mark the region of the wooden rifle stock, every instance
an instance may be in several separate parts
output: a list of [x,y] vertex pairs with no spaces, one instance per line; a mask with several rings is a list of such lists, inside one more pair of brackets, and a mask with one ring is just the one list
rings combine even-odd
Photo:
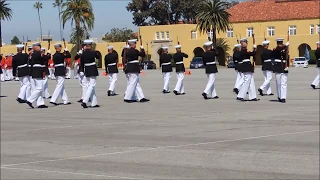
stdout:
[[177,42],[179,46],[180,44],[179,39],[177,35]]
[[66,48],[66,43],[64,37],[63,40],[64,48]]
[[[252,62],[253,69],[254,71],[255,65],[256,56],[255,58],[256,55],[256,53],[253,57],[253,64]],[[253,45],[255,45],[255,35],[253,34],[252,33]],[[257,48],[253,48],[253,51],[257,50],[255,49]]]

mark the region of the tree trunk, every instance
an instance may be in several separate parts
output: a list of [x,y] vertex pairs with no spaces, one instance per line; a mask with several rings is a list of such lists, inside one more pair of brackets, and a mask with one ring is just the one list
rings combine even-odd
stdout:
[[212,39],[213,45],[216,49],[216,40],[217,42],[216,37],[216,27],[214,24],[213,31],[213,36]]
[[2,21],[1,23],[1,17],[0,20],[0,52],[1,54],[2,41],[2,24],[1,26]]
[[61,8],[59,4],[58,8],[59,16],[59,22],[60,32],[61,42],[63,39],[62,33],[61,22]]
[[40,37],[40,41],[42,41],[42,28],[40,16],[39,9],[38,10],[38,15],[40,27],[40,31],[41,35]]

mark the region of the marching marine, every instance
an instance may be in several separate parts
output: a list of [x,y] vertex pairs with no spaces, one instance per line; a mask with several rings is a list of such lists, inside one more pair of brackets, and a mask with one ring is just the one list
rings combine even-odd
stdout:
[[107,92],[108,96],[113,96],[117,95],[115,92],[115,87],[118,75],[118,54],[114,51],[113,50],[113,46],[109,46],[108,49],[108,54],[104,56],[106,57],[104,58],[105,64],[105,68],[107,75],[108,73],[109,79],[109,88]]
[[268,49],[270,41],[266,40],[262,42],[263,47],[264,47],[263,51],[261,55],[262,65],[262,69],[264,77],[264,82],[260,87],[258,90],[260,95],[263,96],[263,90],[267,90],[267,95],[273,95],[270,83],[272,78],[273,72],[273,66],[271,61],[272,57],[272,50]]
[[236,80],[235,85],[233,91],[234,92],[237,94],[239,93],[239,89],[240,89],[243,83],[243,73],[241,71],[241,53],[240,55],[241,48],[241,44],[238,44],[234,45],[233,62],[234,60],[236,75]]
[[320,77],[320,41],[319,41],[315,44],[317,44],[317,48],[315,52],[315,54],[317,62],[317,66],[318,74],[311,85],[312,88],[315,89],[317,89],[315,88],[319,85]]
[[159,62],[161,69],[162,67],[163,82],[164,80],[163,91],[162,91],[164,94],[169,93],[170,93],[169,89],[169,85],[172,69],[171,61],[172,59],[172,55],[170,54],[168,54],[168,47],[162,47],[162,51],[163,51],[159,58]]
[[184,82],[183,84],[185,69],[183,58],[188,58],[188,55],[182,52],[181,49],[181,45],[176,45],[178,46],[175,46],[177,52],[173,55],[173,59],[175,63],[176,72],[177,76],[177,82],[175,88],[173,92],[176,95],[183,95],[185,94],[184,87]]

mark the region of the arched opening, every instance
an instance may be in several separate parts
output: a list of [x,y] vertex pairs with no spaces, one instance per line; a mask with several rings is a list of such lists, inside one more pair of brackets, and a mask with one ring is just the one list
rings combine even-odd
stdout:
[[258,45],[257,48],[255,58],[255,64],[258,65],[262,65],[261,55],[263,51],[264,47],[262,45]]
[[216,49],[218,53],[217,60],[220,66],[226,66],[226,54],[223,48],[218,46],[217,45]]
[[303,43],[299,45],[298,48],[299,53],[299,57],[305,57],[306,49],[307,48],[310,52],[311,48],[308,44],[304,43]]
[[203,52],[204,52],[203,48],[199,47],[197,47],[193,50],[194,56],[195,57],[201,57]]

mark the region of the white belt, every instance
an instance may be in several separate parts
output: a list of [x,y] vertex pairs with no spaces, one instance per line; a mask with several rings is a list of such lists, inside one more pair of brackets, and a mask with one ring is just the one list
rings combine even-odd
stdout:
[[117,64],[115,63],[111,63],[111,64],[106,65],[108,66],[113,66]]
[[139,63],[139,60],[132,60],[134,61],[130,61],[127,63]]
[[34,64],[33,67],[46,67],[44,65],[36,64]]
[[238,64],[242,64],[244,62],[238,62]]
[[31,67],[30,63],[28,66],[29,67]]
[[268,60],[264,60],[264,62],[271,62],[271,59],[266,59]]
[[19,68],[27,67],[29,65],[25,64],[24,65],[16,66]]
[[60,64],[56,64],[55,67],[60,67],[65,65],[62,63]]
[[236,63],[239,61],[234,61]]
[[176,64],[183,64],[183,62],[181,60],[180,62],[176,62]]
[[207,62],[206,65],[215,64],[217,63],[215,62]]
[[97,64],[94,62],[90,63],[83,64],[86,66],[92,66]]
[[[276,62],[281,62],[281,60],[277,59],[273,60]],[[282,62],[285,62],[285,60],[282,60]]]
[[241,61],[243,62],[250,62],[250,59],[245,59],[243,60]]
[[161,65],[170,65],[172,63],[170,62],[166,63],[162,63]]

